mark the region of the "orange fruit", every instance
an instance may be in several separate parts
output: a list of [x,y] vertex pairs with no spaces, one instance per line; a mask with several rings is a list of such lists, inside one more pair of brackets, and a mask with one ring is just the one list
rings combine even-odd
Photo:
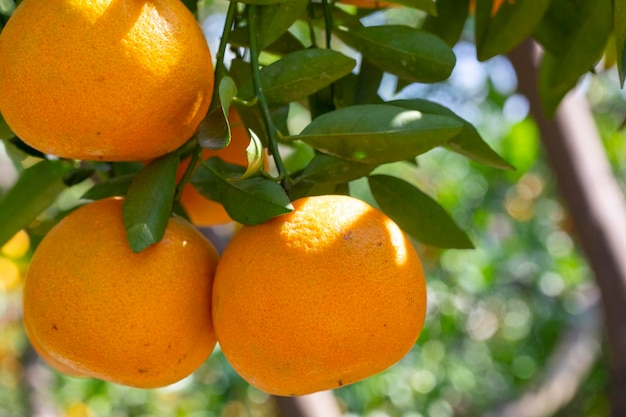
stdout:
[[191,138],[210,105],[213,88],[213,76],[211,55],[202,31],[194,17],[179,0],[51,0],[47,1],[23,0],[16,9],[0,35],[0,111],[13,131],[29,145],[43,152],[67,158],[91,160],[124,161],[153,159],[177,148]]
[[278,395],[301,395],[342,386],[361,380],[385,369],[401,359],[414,345],[423,326],[426,308],[426,286],[420,259],[411,243],[395,223],[380,211],[359,200],[348,196],[329,195],[302,198],[293,202],[294,209],[291,213],[274,218],[263,224],[243,227],[228,244],[218,266],[213,287],[213,319],[218,341],[225,356],[234,369],[252,385],[268,393]]
[[[199,193],[191,184],[187,184],[183,189],[181,197],[181,203],[191,221],[198,226],[213,226],[227,223],[232,221],[223,206],[219,203],[206,198]],[[219,150],[213,150],[203,149],[202,154],[203,160],[216,156],[227,162],[244,166],[248,165],[246,150],[250,142],[250,136],[247,129],[235,109],[231,108],[229,112],[228,119],[231,130],[231,141],[226,148]],[[178,169],[177,177],[177,181],[181,179],[189,164],[189,157],[181,162]]]
[[178,217],[170,217],[163,240],[138,253],[133,252],[128,244],[122,218],[122,198],[109,198],[82,206],[61,220],[44,238],[35,251],[25,279],[23,294],[24,322],[32,343],[53,358],[51,365],[68,367],[76,374],[136,387],[149,388],[171,384],[191,374],[211,353],[217,343],[210,317],[212,281],[218,259],[215,249],[192,225]]
[[32,332],[29,327],[28,322],[24,321],[24,328],[27,336],[33,349],[42,360],[52,368],[59,372],[69,376],[80,377],[87,376],[78,370],[71,367],[58,360],[57,360],[46,351],[32,334]]

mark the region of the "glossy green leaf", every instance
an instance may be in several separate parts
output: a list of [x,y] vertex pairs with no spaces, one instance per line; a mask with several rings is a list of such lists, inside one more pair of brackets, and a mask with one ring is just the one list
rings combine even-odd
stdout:
[[305,11],[309,3],[309,0],[290,0],[264,7],[260,11],[259,46],[262,50],[279,39],[289,28]]
[[487,26],[485,30],[481,30],[482,36],[479,42],[477,42],[477,55],[479,60],[484,61],[500,54],[506,54],[530,35],[534,30],[542,19],[550,3],[550,0],[517,0],[511,4],[505,0],[496,15],[487,20]]
[[579,4],[577,9],[579,25],[575,29],[564,41],[558,53],[551,52],[544,54],[540,67],[539,82],[539,92],[544,111],[549,115],[553,115],[561,100],[576,84],[581,76],[592,69],[594,65],[601,57],[612,29],[613,19],[612,0],[589,0]]
[[[346,75],[350,73],[356,64],[354,60],[337,51],[326,49],[312,48],[291,53],[261,70],[261,82],[267,101],[277,103],[288,103],[308,96],[320,90]],[[252,82],[248,81],[241,89],[241,97],[248,99],[253,96]]]
[[[295,36],[290,32],[288,31],[283,33],[280,37],[270,44],[263,47],[263,50],[269,53],[282,56],[305,48],[304,44]],[[248,26],[239,27],[234,30],[229,37],[229,43],[233,46],[249,48],[249,41]]]
[[417,9],[422,10],[432,15],[436,16],[438,12],[437,5],[433,0],[393,0],[392,3],[398,4]]
[[287,195],[282,187],[274,181],[264,177],[254,177],[234,182],[233,178],[240,177],[244,170],[243,167],[226,163],[218,158],[213,157],[204,162],[196,171],[192,183],[201,194],[208,198],[221,203],[231,218],[240,223],[249,225],[262,223],[276,216],[290,212],[293,208]]
[[245,172],[238,180],[246,179],[256,175],[264,168],[265,156],[265,150],[262,142],[258,136],[254,132],[250,132],[250,142],[246,149],[247,166]]
[[234,80],[230,77],[226,76],[221,79],[218,92],[219,98],[219,106],[215,106],[204,118],[198,126],[196,133],[199,143],[205,149],[217,150],[225,148],[230,142],[231,135],[227,117],[230,105],[237,93],[237,88]]
[[429,114],[435,114],[453,117],[463,123],[463,129],[456,135],[449,140],[446,145],[448,148],[473,160],[484,165],[499,169],[514,169],[514,167],[507,162],[490,147],[483,139],[473,125],[454,113],[449,109],[439,104],[423,99],[410,99],[408,100],[399,100],[388,102],[388,104],[418,111]]
[[469,0],[437,0],[437,15],[428,15],[422,25],[422,29],[435,35],[442,39],[447,45],[451,47],[455,45],[459,40],[469,13]]
[[295,182],[304,181],[317,182],[329,184],[336,184],[345,183],[362,177],[368,174],[376,168],[377,164],[368,164],[318,153],[315,156],[301,173],[294,178]]
[[321,116],[314,120],[297,136],[291,139],[300,139],[323,153],[364,163],[379,164],[409,159],[445,143],[460,132],[464,124],[454,117],[428,114],[386,104],[374,104],[370,105],[357,105],[336,110]]
[[171,153],[156,159],[146,166],[135,178],[128,191],[124,200],[123,211],[124,225],[126,229],[128,241],[132,250],[137,253],[162,239],[171,213],[176,185],[176,172],[178,167],[179,159],[177,153]]
[[385,25],[383,26],[372,26],[350,31],[337,31],[338,35],[349,45],[362,53],[364,57],[385,71],[389,72],[409,81],[420,82],[436,82],[444,80],[449,77],[456,62],[455,54],[445,42],[433,34],[406,26],[394,25]]
[[92,176],[95,172],[95,170],[91,168],[75,168],[66,174],[63,179],[64,183],[69,187],[79,184],[87,179]]
[[373,175],[368,178],[369,185],[373,196],[382,210],[391,218],[407,233],[420,242],[433,246],[445,248],[470,249],[474,247],[468,235],[462,230],[458,226],[445,210],[433,199],[411,184],[399,178],[386,175]]
[[540,23],[534,30],[533,37],[546,50],[555,55],[560,55],[568,43],[568,39],[576,32],[584,17],[580,12],[580,5],[572,0],[552,0]]
[[64,177],[73,168],[65,161],[50,161],[44,160],[24,170],[14,185],[0,200],[0,246],[7,242],[11,237],[21,229],[25,228],[56,200],[57,196],[66,188]]
[[625,72],[626,68],[626,0],[613,0],[614,18],[614,29],[616,48],[617,64],[621,87],[623,88],[626,76]]
[[135,177],[134,173],[125,175],[117,176],[96,184],[89,189],[81,198],[91,200],[97,200],[115,196],[125,196]]

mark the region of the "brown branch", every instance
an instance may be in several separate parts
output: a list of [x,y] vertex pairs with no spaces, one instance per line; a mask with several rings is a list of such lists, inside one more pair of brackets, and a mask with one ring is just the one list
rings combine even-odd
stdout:
[[333,391],[323,391],[313,394],[296,397],[274,397],[279,413],[280,417],[341,417],[342,413],[332,392]]
[[578,92],[574,91],[563,100],[554,119],[545,118],[539,99],[537,87],[537,69],[533,43],[529,39],[509,55],[518,76],[519,91],[528,97],[531,111],[538,125],[544,147],[557,181],[560,193],[568,208],[579,243],[593,271],[601,294],[611,367],[611,394],[612,416],[626,416],[626,316],[626,201],[613,175],[586,99]]

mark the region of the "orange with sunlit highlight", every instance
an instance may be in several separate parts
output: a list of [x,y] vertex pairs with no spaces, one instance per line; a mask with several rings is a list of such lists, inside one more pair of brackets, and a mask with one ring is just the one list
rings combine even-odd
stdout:
[[252,385],[270,394],[283,395],[301,395],[351,384],[383,370],[400,360],[414,345],[422,329],[426,310],[426,288],[424,275],[419,256],[409,240],[394,222],[383,213],[360,200],[348,196],[327,195],[303,198],[293,201],[293,212],[272,219],[261,225],[243,226],[227,246],[218,266],[213,289],[213,319],[218,341],[225,356],[236,371]]
[[178,0],[24,0],[17,7],[0,34],[0,109],[8,125],[26,143],[42,152],[73,159],[116,161],[132,161],[153,159],[176,149],[192,137],[208,109],[212,95],[214,78],[211,54],[200,26],[191,12]]

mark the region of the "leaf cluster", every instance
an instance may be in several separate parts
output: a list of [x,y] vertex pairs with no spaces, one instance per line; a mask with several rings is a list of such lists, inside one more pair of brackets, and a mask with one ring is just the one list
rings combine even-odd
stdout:
[[[125,195],[124,219],[131,247],[137,252],[160,240],[171,212],[185,215],[179,201],[183,186],[194,186],[204,197],[220,202],[233,220],[246,224],[257,224],[292,210],[290,201],[303,196],[350,192],[350,183],[364,177],[378,206],[419,242],[445,248],[471,248],[471,240],[446,211],[413,180],[380,173],[379,167],[390,164],[417,163],[416,158],[439,146],[494,169],[513,169],[483,139],[475,127],[448,108],[422,97],[385,102],[379,93],[387,76],[395,80],[397,91],[412,83],[434,84],[448,80],[456,64],[454,47],[468,21],[473,22],[478,59],[483,60],[508,52],[531,35],[546,49],[541,64],[540,94],[547,112],[553,113],[561,99],[602,56],[610,35],[616,38],[615,54],[622,83],[625,11],[618,0],[524,0],[506,1],[494,15],[492,0],[476,0],[474,16],[470,14],[470,0],[398,0],[390,2],[408,13],[402,24],[388,17],[394,8],[382,10],[348,6],[332,0],[230,0],[215,66],[215,93],[210,110],[193,138],[178,150],[145,165],[133,163],[101,163],[55,160],[30,149],[10,132],[3,122],[0,126],[9,153],[44,159],[24,170],[16,185],[0,198],[0,219],[13,219],[0,225],[0,244],[39,215],[65,187],[89,180],[94,185],[82,198],[97,199],[115,195]],[[229,145],[231,133],[226,115],[235,108],[251,135],[247,167],[227,163],[216,157],[202,161],[201,149],[221,149]],[[188,157],[192,160],[186,173],[178,182],[175,175],[180,161]],[[293,125],[294,115],[308,120],[303,126]],[[199,4],[190,1],[184,3],[195,13]],[[270,170],[265,169],[264,159],[270,158]]]

